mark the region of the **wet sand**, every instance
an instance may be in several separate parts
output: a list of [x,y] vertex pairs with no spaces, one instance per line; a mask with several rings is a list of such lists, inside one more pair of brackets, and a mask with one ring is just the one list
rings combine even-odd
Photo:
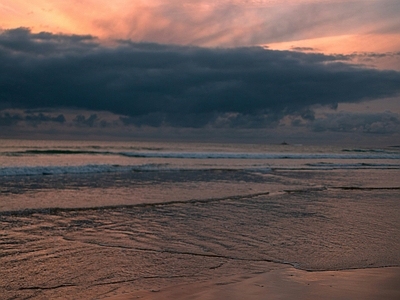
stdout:
[[[399,234],[399,190],[349,191],[345,193],[332,189],[312,192],[290,192],[273,195],[265,194],[256,197],[215,199],[211,201],[195,201],[122,207],[19,211],[0,214],[0,299],[203,299],[396,299],[400,299]],[[349,271],[315,271],[340,269]],[[388,269],[381,266],[397,266]]]
[[[393,184],[387,186],[386,178],[399,178],[388,171],[370,172],[370,176],[364,172],[318,172],[283,172],[268,176],[234,172],[214,173],[179,172],[174,175],[160,172],[115,178],[115,174],[97,177],[57,177],[45,176],[37,180],[22,178],[19,184],[9,181],[11,186],[0,196],[4,206],[0,216],[0,299],[234,299],[400,299],[400,201],[400,188]],[[127,203],[124,200],[134,199],[140,190],[153,202]],[[21,197],[25,197],[25,209],[11,207],[12,202],[21,203]],[[50,206],[42,199],[54,199],[54,209],[39,209]],[[236,182],[238,189],[227,189],[232,182]],[[197,194],[208,189],[209,194],[204,193],[205,200]],[[36,188],[19,191],[27,184]],[[78,202],[69,207],[69,200],[73,198]],[[261,194],[256,186],[263,185],[265,189]],[[104,206],[92,201],[107,201]],[[126,186],[138,184],[136,189],[130,189]],[[90,208],[84,207],[88,203],[97,206]],[[197,192],[191,195],[190,188],[195,188]],[[168,196],[176,200],[168,202]],[[91,187],[94,182],[100,187]],[[164,199],[155,204],[155,199]]]
[[310,272],[299,270],[289,266],[284,266],[265,273],[250,275],[224,277],[195,283],[176,285],[160,289],[133,291],[115,289],[113,297],[110,294],[98,299],[115,300],[125,300],[138,299],[147,300],[151,299],[158,300],[180,299],[195,300],[229,299],[234,300],[245,299],[250,300],[273,299],[380,299],[396,300],[400,298],[400,267],[384,268],[358,269],[354,270]]

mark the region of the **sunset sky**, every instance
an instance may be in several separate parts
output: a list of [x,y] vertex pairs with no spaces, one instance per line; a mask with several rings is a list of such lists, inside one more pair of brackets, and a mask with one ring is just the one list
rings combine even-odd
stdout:
[[1,0],[0,6],[0,137],[65,135],[76,136],[89,133],[95,136],[185,136],[202,137],[211,135],[258,141],[264,137],[275,141],[282,138],[312,140],[331,137],[336,139],[368,141],[381,140],[394,144],[400,144],[400,0],[222,0],[218,1],[138,0],[69,0]]

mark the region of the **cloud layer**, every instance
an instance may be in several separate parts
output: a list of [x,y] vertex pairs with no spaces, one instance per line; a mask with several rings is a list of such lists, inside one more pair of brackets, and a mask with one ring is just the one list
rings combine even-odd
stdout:
[[222,0],[215,1],[203,0],[180,1],[182,0],[117,0],[113,1],[103,0],[81,0],[59,1],[37,0],[26,1],[20,0],[3,0],[0,6],[0,27],[7,28],[22,26],[33,28],[35,32],[44,30],[53,32],[76,33],[83,34],[90,33],[103,38],[119,38],[158,43],[209,46],[246,46],[323,37],[328,37],[352,34],[383,34],[400,32],[400,23],[399,18],[400,8],[398,0],[354,0],[350,1],[336,0]]
[[[33,34],[28,28],[5,30],[0,36],[0,108],[74,108],[95,111],[106,111],[125,116],[120,120],[125,124],[158,126],[191,127],[217,126],[224,127],[260,127],[273,126],[286,115],[297,115],[306,120],[313,120],[312,106],[318,105],[335,107],[338,103],[354,103],[366,100],[394,96],[400,94],[400,72],[369,69],[341,62],[349,57],[284,51],[271,51],[259,47],[237,48],[205,48],[142,43],[120,40],[112,47],[103,46],[93,36],[66,35],[46,33]],[[81,123],[92,122],[86,119],[80,119]]]

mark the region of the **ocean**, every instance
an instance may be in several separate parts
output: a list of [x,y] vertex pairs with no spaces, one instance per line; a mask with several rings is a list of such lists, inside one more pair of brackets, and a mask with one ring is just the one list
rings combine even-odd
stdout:
[[273,265],[283,264],[310,271],[340,270],[400,266],[400,147],[344,147],[334,146],[274,145],[138,142],[0,140],[0,292],[5,299],[24,298],[44,299],[49,298],[69,299],[91,297],[99,298],[121,285],[135,289],[154,288],[173,283],[191,282],[233,274],[251,274],[265,271]]

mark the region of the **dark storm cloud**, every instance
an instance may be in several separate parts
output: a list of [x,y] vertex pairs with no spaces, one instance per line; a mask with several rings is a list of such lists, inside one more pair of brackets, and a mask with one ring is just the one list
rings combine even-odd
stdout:
[[329,114],[324,118],[316,120],[311,125],[314,131],[319,132],[329,131],[334,132],[351,132],[374,133],[378,133],[380,134],[400,132],[400,116],[397,114],[388,112],[378,113],[348,113],[342,112],[337,114]]
[[40,124],[43,122],[48,122],[65,123],[66,119],[65,119],[64,115],[60,114],[58,116],[54,117],[47,115],[42,114],[44,113],[40,113],[38,114],[30,114],[25,116],[24,119],[26,121],[35,126]]
[[36,126],[44,122],[50,122],[61,123],[61,124],[66,122],[66,120],[63,114],[60,114],[56,116],[46,115],[42,113],[36,114],[28,114],[24,115],[16,113],[13,114],[8,112],[0,112],[0,126],[10,126],[15,125],[22,121],[24,121],[33,126]]
[[24,56],[42,56],[51,55],[49,56],[63,55],[71,53],[79,52],[85,48],[89,49],[97,46],[98,44],[94,43],[95,38],[89,35],[64,35],[45,32],[34,34],[27,28],[16,28],[18,29],[4,30],[0,36],[0,46],[2,49],[14,54],[21,54]]
[[291,47],[291,50],[296,51],[316,51],[319,50],[311,47],[310,47]]
[[73,122],[79,126],[84,126],[93,127],[95,124],[95,122],[99,121],[97,114],[92,114],[88,117],[87,118],[83,115],[79,114],[74,118]]
[[[195,127],[214,126],[252,127],[274,125],[285,115],[301,115],[306,119],[313,119],[310,109],[314,104],[334,106],[339,102],[355,102],[397,95],[400,91],[400,73],[393,71],[380,71],[337,62],[347,57],[286,51],[274,51],[258,48],[212,49],[119,41],[112,47],[101,46],[92,36],[55,35],[48,33],[32,34],[28,29],[21,28],[4,31],[0,36],[0,107],[29,109],[44,108],[73,108],[97,111],[108,111],[125,116],[120,119],[125,124],[158,126]],[[91,121],[85,118],[81,123],[90,126]]]
[[15,125],[23,119],[19,114],[11,114],[7,112],[0,114],[0,126],[10,126]]
[[347,59],[352,60],[356,58],[367,59],[371,60],[375,59],[384,58],[396,58],[400,56],[400,52],[389,52],[383,53],[365,52],[357,52],[347,55],[344,56],[346,60]]

